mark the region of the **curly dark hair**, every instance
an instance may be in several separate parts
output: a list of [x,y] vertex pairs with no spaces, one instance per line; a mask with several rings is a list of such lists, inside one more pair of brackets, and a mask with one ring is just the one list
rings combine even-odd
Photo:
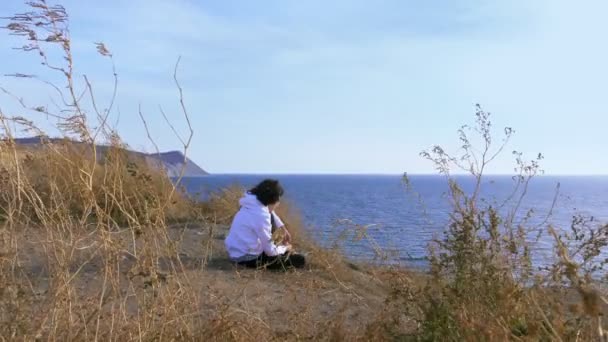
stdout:
[[255,195],[258,200],[265,206],[273,204],[279,201],[284,192],[283,188],[280,184],[278,180],[272,179],[265,179],[253,188],[249,190],[249,193]]

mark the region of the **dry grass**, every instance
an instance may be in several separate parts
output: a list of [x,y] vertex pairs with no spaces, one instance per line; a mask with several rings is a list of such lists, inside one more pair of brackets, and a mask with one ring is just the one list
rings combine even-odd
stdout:
[[[423,289],[405,285],[398,293],[405,293],[413,298],[409,313],[418,320],[417,337],[423,340],[593,340],[606,338],[601,318],[606,313],[605,300],[595,285],[603,279],[593,278],[593,274],[603,274],[606,262],[601,252],[607,245],[608,225],[586,226],[577,227],[576,221],[572,228],[573,234],[558,235],[555,230],[539,225],[529,224],[532,212],[519,213],[522,202],[527,193],[529,183],[541,170],[539,165],[542,155],[526,163],[520,153],[514,152],[519,172],[514,178],[515,183],[513,192],[504,203],[486,203],[481,198],[481,186],[485,169],[504,148],[513,132],[511,128],[505,128],[505,139],[494,149],[490,115],[478,106],[475,127],[465,126],[458,132],[462,148],[455,156],[438,146],[422,153],[448,180],[453,210],[446,233],[431,244],[429,254],[431,269],[429,282]],[[530,236],[549,237],[549,231],[555,240],[556,259],[554,264],[542,273],[531,264]],[[464,191],[451,173],[455,168],[467,171],[476,182],[472,191]],[[480,149],[470,141],[472,132],[480,142]],[[578,262],[573,261],[571,253],[577,254]],[[578,303],[582,304],[583,310],[576,309]],[[569,241],[567,245],[561,239]]]

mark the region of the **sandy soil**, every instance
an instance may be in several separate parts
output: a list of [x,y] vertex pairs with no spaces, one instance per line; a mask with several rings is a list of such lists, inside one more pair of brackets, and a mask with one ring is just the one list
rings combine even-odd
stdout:
[[[210,319],[217,315],[218,306],[225,305],[230,314],[237,318],[257,321],[274,332],[278,336],[291,336],[294,322],[301,322],[309,327],[298,331],[308,331],[309,336],[294,336],[314,338],[315,330],[337,320],[348,330],[363,329],[381,313],[389,291],[375,275],[362,267],[341,263],[341,267],[327,268],[310,263],[304,269],[282,272],[248,269],[235,265],[229,261],[223,247],[225,227],[221,227],[212,236],[204,229],[195,225],[188,226],[176,225],[168,230],[169,241],[178,242],[177,255],[161,257],[158,262],[160,284],[176,274],[189,280],[194,288],[200,289],[200,315]],[[103,282],[103,259],[100,255],[100,233],[92,231],[78,237],[69,267],[70,271],[77,274],[72,281],[80,296],[94,298],[99,295]],[[48,255],[44,241],[49,238],[31,230],[25,230],[19,241],[19,256],[21,272],[28,280],[39,302],[43,304],[52,276],[47,266]],[[119,266],[121,292],[128,296],[150,288],[154,277],[144,271],[132,254],[134,250],[131,231],[111,234],[113,243],[120,244],[125,251],[120,257]],[[134,299],[128,311],[137,312]],[[315,254],[308,254],[309,261],[314,261]],[[181,263],[184,267],[172,268]]]

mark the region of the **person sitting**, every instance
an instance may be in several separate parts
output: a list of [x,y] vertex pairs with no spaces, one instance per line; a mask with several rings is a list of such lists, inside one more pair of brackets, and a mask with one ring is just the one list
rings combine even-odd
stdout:
[[[240,265],[255,268],[263,268],[279,270],[284,269],[305,267],[305,256],[294,253],[291,244],[291,235],[275,211],[280,202],[280,198],[285,192],[277,180],[266,179],[245,193],[239,202],[240,208],[233,220],[228,234],[225,240],[225,246],[231,260]],[[284,238],[280,245],[275,244],[272,239],[273,225],[278,229],[284,229]]]

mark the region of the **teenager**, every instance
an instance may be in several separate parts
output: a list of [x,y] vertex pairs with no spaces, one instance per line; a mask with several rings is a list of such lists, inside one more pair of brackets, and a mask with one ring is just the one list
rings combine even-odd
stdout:
[[[275,269],[300,268],[305,265],[305,259],[303,255],[294,253],[291,244],[291,235],[279,217],[274,211],[279,204],[284,191],[278,180],[266,179],[245,193],[240,200],[240,209],[234,218],[225,242],[226,249],[232,261],[236,263],[247,267]],[[284,229],[285,237],[279,245],[275,244],[272,239],[273,228],[278,229]]]

